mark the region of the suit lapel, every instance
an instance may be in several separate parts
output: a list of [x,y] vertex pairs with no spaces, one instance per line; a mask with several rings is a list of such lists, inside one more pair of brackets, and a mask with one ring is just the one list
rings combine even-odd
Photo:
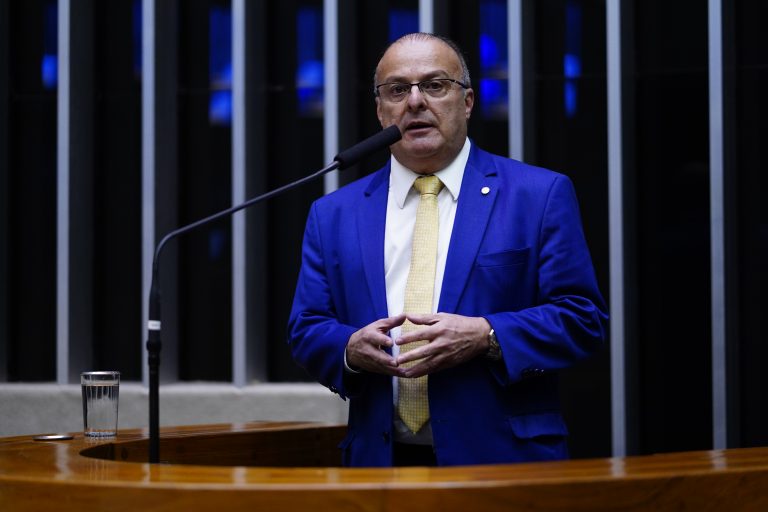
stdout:
[[358,236],[360,241],[361,253],[365,276],[377,319],[388,317],[384,268],[384,240],[389,177],[389,163],[381,170],[374,176],[365,192],[357,213]]
[[[497,185],[496,172],[491,159],[473,145],[463,178],[447,258],[438,312],[455,312],[469,277],[490,218],[491,211],[497,195]],[[488,187],[488,192],[484,194],[484,187]]]

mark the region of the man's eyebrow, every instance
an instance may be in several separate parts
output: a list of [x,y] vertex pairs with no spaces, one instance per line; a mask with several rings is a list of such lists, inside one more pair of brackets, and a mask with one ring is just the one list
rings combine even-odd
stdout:
[[408,78],[404,76],[400,75],[388,76],[379,83],[410,83],[419,82],[436,78],[450,78],[450,74],[443,70],[436,70],[424,74],[413,82]]

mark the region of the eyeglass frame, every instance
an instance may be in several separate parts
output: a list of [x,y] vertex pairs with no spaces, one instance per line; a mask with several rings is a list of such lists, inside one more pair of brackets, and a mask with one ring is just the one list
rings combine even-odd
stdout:
[[[450,78],[432,78],[412,83],[394,81],[392,82],[386,82],[375,85],[375,95],[385,100],[394,103],[399,103],[409,95],[415,85],[421,94],[426,98],[439,99],[443,97],[435,97],[422,90],[422,84],[435,81],[455,83],[465,90],[470,88],[470,86],[458,80]],[[399,85],[408,86],[409,88],[408,92],[399,100],[394,101],[388,100],[381,95],[379,88],[386,85]]]

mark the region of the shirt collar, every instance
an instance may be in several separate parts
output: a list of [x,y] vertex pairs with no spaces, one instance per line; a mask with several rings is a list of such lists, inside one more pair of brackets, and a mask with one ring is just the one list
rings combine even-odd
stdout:
[[[458,200],[460,190],[464,172],[469,156],[471,145],[469,138],[467,138],[461,150],[454,160],[445,168],[434,173],[443,183],[445,187],[450,193],[454,202]],[[403,166],[392,154],[391,159],[390,188],[391,192],[399,208],[402,209],[408,194],[412,188],[414,182],[420,175]]]

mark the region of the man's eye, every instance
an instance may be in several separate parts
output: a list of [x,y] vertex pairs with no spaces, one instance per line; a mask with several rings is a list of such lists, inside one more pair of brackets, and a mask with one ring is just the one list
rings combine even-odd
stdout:
[[422,83],[423,90],[430,92],[437,92],[443,89],[443,83],[434,79],[433,81],[427,81]]
[[405,94],[408,92],[408,88],[406,85],[402,84],[395,84],[390,87],[390,92],[392,95],[396,95],[396,96]]

